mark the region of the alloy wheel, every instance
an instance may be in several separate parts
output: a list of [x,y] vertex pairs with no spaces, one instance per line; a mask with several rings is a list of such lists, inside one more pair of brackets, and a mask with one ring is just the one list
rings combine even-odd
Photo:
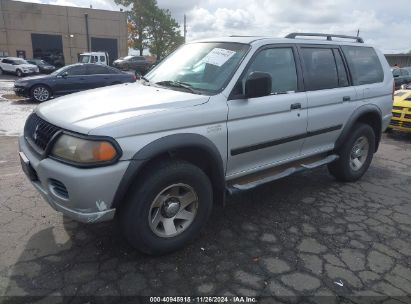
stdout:
[[158,236],[165,238],[173,237],[179,235],[187,229],[192,223],[197,213],[198,207],[198,198],[194,189],[190,185],[180,183],[168,186],[162,190],[160,192],[153,201],[151,205],[148,218],[150,229]]
[[50,93],[48,89],[44,87],[40,86],[38,87],[36,87],[33,91],[33,96],[35,100],[42,102],[48,100],[50,96]]
[[350,159],[350,166],[353,171],[357,171],[360,170],[366,161],[368,157],[369,148],[369,144],[368,139],[364,136],[360,136],[355,142],[352,149],[351,148]]

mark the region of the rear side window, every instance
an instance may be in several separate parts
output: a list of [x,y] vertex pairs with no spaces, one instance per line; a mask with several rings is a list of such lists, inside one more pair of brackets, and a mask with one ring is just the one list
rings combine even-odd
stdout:
[[342,47],[344,54],[347,59],[351,72],[353,79],[354,85],[370,84],[375,83],[382,82],[384,78],[383,70],[379,59],[374,49],[370,47],[344,46]]
[[339,87],[339,80],[336,63],[334,57],[333,50],[326,48],[313,48],[301,48],[301,55],[303,63],[304,71],[304,81],[306,90],[314,91],[312,90],[330,89],[334,88]]
[[106,60],[105,61],[105,56],[100,56],[100,62],[105,62]]

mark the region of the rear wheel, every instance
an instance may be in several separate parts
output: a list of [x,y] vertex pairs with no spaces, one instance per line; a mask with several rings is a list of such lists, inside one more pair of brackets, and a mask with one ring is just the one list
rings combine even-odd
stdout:
[[372,127],[367,124],[357,123],[353,128],[351,134],[337,153],[340,157],[338,160],[328,165],[329,172],[336,178],[341,181],[345,181],[350,182],[355,181],[362,177],[367,170],[372,160],[375,149],[375,135]]
[[30,95],[33,100],[39,102],[43,102],[49,100],[51,97],[51,91],[47,86],[41,85],[36,85],[38,86],[34,86],[31,90]]
[[197,236],[209,217],[212,207],[212,187],[207,175],[199,168],[189,163],[180,161],[172,161],[152,166],[140,185],[129,193],[126,205],[119,212],[119,219],[124,235],[132,246],[145,253],[155,255],[164,254],[181,248]]

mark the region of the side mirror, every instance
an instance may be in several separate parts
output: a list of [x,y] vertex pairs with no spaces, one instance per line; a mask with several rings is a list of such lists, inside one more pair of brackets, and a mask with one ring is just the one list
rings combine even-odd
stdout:
[[270,74],[263,72],[258,72],[258,71],[250,74],[247,79],[245,83],[245,97],[248,98],[254,98],[259,97],[266,96],[271,94],[272,86],[272,78]]
[[64,78],[66,78],[68,76],[68,72],[66,71],[64,72],[60,75]]

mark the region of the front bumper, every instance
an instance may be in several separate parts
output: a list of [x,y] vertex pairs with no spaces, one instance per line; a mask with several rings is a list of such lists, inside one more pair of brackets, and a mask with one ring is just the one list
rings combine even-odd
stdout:
[[[110,166],[93,168],[76,168],[48,158],[41,159],[30,147],[22,135],[19,139],[19,151],[23,153],[23,158],[22,162],[23,170],[27,173],[25,161],[29,162],[30,169],[34,171],[34,176],[29,177],[33,185],[40,193],[52,208],[77,221],[87,223],[106,221],[113,219],[115,213],[115,209],[111,207],[114,197],[120,182],[129,164],[129,161],[121,161]],[[67,196],[62,194],[55,186],[55,180],[62,184],[67,192]]]
[[389,128],[398,130],[403,131],[411,131],[411,107],[394,107],[392,113],[392,119],[391,119],[389,124]]
[[29,97],[29,92],[28,88],[18,86],[14,86],[13,91],[14,89],[14,91],[17,96],[28,97]]

